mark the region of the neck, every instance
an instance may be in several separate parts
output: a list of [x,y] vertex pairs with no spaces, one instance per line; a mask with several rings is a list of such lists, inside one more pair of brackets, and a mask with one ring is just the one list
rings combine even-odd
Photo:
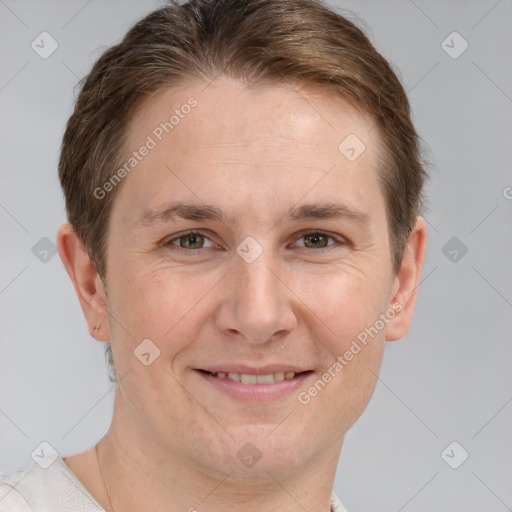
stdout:
[[206,510],[210,512],[223,512],[242,509],[247,512],[270,510],[278,512],[330,512],[330,499],[342,441],[311,460],[303,461],[292,470],[266,466],[258,471],[255,466],[244,473],[238,473],[229,467],[212,468],[184,456],[183,449],[177,442],[175,446],[165,446],[153,435],[149,434],[146,427],[129,414],[129,408],[124,405],[116,389],[113,420],[108,432],[99,443],[102,470],[112,504],[101,503],[107,511],[123,512],[133,512],[146,509],[161,512],[180,510],[195,512]]

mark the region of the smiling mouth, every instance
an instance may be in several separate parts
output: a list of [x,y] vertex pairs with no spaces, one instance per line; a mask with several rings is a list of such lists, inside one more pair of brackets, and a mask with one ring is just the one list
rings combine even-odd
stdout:
[[198,370],[203,373],[220,379],[229,379],[235,382],[249,385],[262,384],[272,384],[286,380],[291,380],[298,376],[312,373],[312,371],[296,372],[277,372],[261,375],[230,372],[211,372],[204,370]]

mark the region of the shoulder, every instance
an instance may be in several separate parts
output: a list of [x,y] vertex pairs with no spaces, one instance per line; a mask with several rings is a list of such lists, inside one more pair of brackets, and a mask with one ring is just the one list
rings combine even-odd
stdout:
[[332,492],[331,497],[331,512],[348,512],[344,506],[334,492]]
[[17,487],[25,477],[26,478],[28,470],[16,472],[9,475],[7,475],[0,473],[0,512],[33,512],[21,491]]
[[0,512],[75,512],[79,510],[83,512],[105,512],[86,491],[73,473],[67,467],[62,458],[58,457],[50,466],[45,469],[34,463],[27,469],[8,475],[0,474]]

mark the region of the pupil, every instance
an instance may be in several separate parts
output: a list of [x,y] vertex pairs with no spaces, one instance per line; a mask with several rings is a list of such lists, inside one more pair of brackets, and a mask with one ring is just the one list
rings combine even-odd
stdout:
[[[319,234],[309,234],[311,235],[306,235],[306,236],[311,243],[312,241],[314,245],[319,243],[319,241],[324,242],[319,246],[322,247],[326,247],[327,237],[323,235]],[[324,240],[319,240],[322,239]]]
[[189,235],[187,235],[183,238],[185,238],[185,247],[189,247],[195,245],[196,243],[200,243],[198,241],[198,236],[193,234]]

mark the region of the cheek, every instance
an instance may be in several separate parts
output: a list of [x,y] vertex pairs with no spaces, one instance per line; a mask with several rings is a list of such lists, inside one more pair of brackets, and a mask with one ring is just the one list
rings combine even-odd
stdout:
[[[367,405],[373,393],[382,360],[385,343],[385,329],[381,329],[379,319],[385,308],[386,288],[382,279],[378,280],[378,274],[373,279],[361,278],[346,273],[341,277],[332,280],[327,290],[320,296],[316,296],[314,310],[320,320],[316,337],[325,356],[323,368],[319,371],[318,380],[298,398],[308,414],[315,418],[320,416],[324,417],[324,427],[326,431],[337,432],[345,432],[359,417]],[[314,296],[310,291],[310,298],[314,301]],[[325,414],[328,409],[332,414]]]
[[325,344],[329,344],[329,351],[334,355],[338,355],[348,349],[351,342],[368,327],[374,324],[386,307],[387,295],[387,289],[384,272],[377,267],[363,272],[360,268],[350,267],[346,265],[330,275],[318,276],[316,278],[303,280],[301,284],[297,283],[301,291],[297,293],[311,309],[325,329]]
[[387,298],[386,273],[376,265],[370,270],[369,266],[364,273],[359,269],[346,267],[338,272],[329,279],[321,280],[324,285],[321,292],[304,283],[300,292],[319,320],[315,338],[319,341],[324,357],[325,364],[320,372],[319,381],[302,396],[302,403],[307,402],[316,410],[315,414],[325,415],[326,408],[332,408],[336,411],[328,420],[335,431],[342,424],[343,431],[353,424],[365,408],[373,392],[382,360],[385,342],[385,331],[379,318],[386,308]]
[[[171,269],[156,267],[152,269],[148,266],[141,265],[132,268],[127,265],[117,270],[117,275],[112,280],[112,298],[109,302],[109,310],[114,321],[115,342],[121,337],[124,348],[127,342],[131,345],[131,353],[142,340],[151,339],[168,361],[172,361],[175,355],[188,346],[197,335],[199,330],[205,321],[202,298],[207,299],[208,291],[212,289],[219,280],[219,276],[204,274],[196,278],[189,272],[181,272],[176,268]],[[122,276],[130,276],[128,280]]]

